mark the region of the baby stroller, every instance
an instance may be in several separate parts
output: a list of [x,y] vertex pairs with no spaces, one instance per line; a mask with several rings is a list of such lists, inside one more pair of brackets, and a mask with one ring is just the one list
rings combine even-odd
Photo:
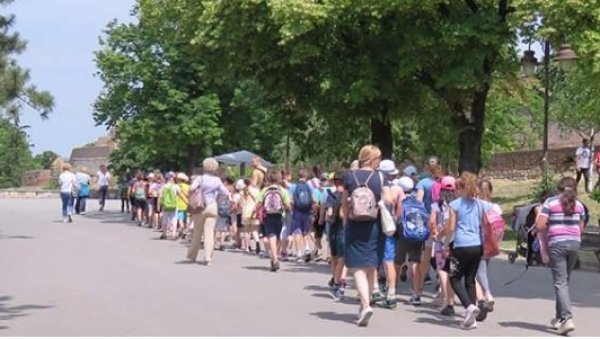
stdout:
[[514,263],[519,256],[526,258],[527,264],[529,266],[535,266],[542,263],[539,244],[536,238],[535,222],[536,218],[536,209],[540,204],[529,204],[531,205],[519,206],[514,206],[511,227],[517,234],[517,241],[516,250],[508,254],[509,263]]
[[[541,265],[542,261],[540,251],[540,246],[536,236],[537,232],[535,229],[536,209],[540,204],[529,204],[531,205],[519,206],[515,206],[513,209],[512,223],[511,227],[517,234],[517,242],[516,251],[510,252],[508,256],[510,263],[514,263],[519,256],[526,258],[528,266],[534,266]],[[583,205],[585,212],[584,228],[589,223],[589,211],[586,205],[584,203]],[[579,265],[579,260],[577,265]]]

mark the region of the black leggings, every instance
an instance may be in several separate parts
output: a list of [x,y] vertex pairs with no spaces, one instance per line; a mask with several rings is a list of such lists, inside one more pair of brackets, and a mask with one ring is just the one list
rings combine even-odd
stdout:
[[[482,246],[474,246],[472,247],[461,247],[452,249],[450,272],[450,281],[453,289],[459,298],[463,307],[467,308],[470,305],[476,305],[476,276],[478,268],[482,255]],[[464,277],[464,285],[462,280]]]

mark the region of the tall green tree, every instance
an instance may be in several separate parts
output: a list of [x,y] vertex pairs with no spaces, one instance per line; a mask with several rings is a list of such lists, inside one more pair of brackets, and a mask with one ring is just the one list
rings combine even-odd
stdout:
[[[54,105],[53,98],[49,92],[45,91],[39,91],[34,85],[30,84],[30,75],[29,70],[22,68],[17,62],[15,57],[23,52],[26,48],[26,42],[21,39],[18,33],[12,31],[15,21],[15,16],[11,14],[2,14],[0,17],[0,116],[10,120],[17,128],[20,124],[20,118],[21,110],[24,105],[28,106],[38,111],[43,119],[47,118]],[[6,6],[12,2],[12,0],[0,0],[0,7]]]
[[137,16],[138,22],[130,24],[109,23],[105,38],[101,40],[102,49],[96,53],[96,61],[105,87],[95,104],[94,117],[97,123],[118,127],[117,136],[121,149],[115,159],[120,159],[119,154],[135,155],[129,159],[135,163],[135,168],[158,167],[166,166],[170,168],[191,170],[201,156],[211,153],[214,145],[219,144],[222,129],[219,125],[220,109],[219,99],[203,79],[203,64],[194,51],[188,48],[192,32],[190,23],[194,14],[186,11],[187,7],[179,6],[186,1],[139,1],[133,13]]
[[[445,131],[455,135],[454,143],[458,149],[459,170],[477,171],[482,165],[483,137],[496,135],[486,131],[486,110],[494,80],[517,74],[519,65],[516,47],[519,37],[546,36],[556,42],[559,34],[574,34],[579,19],[595,21],[583,1],[527,1],[513,0],[483,1],[461,0],[440,1],[406,0],[371,1],[327,0],[318,2],[299,0],[239,0],[235,5],[225,0],[208,1],[199,23],[196,43],[217,75],[229,71],[241,77],[254,76],[274,98],[294,97],[303,114],[336,115],[354,119],[362,117],[370,120],[372,142],[379,143],[386,155],[391,155],[393,147],[392,121],[414,118],[433,121],[429,134]],[[444,109],[426,110],[433,106],[430,99],[444,104]],[[542,29],[529,29],[541,20],[545,23]],[[565,19],[564,12],[575,15]],[[495,115],[496,122],[502,120],[501,115]]]
[[21,183],[21,176],[24,171],[34,169],[36,166],[32,156],[26,134],[22,128],[17,127],[11,122],[4,118],[0,118],[0,188],[18,187]]
[[[22,107],[27,106],[37,110],[42,118],[46,120],[54,105],[53,98],[49,92],[39,90],[30,83],[30,75],[29,70],[22,68],[17,62],[15,58],[26,49],[26,44],[20,37],[18,33],[12,31],[16,16],[2,13],[0,17],[0,187],[18,186],[20,182],[20,177],[23,171],[35,167],[31,154],[26,130],[30,127],[21,124]],[[11,0],[0,0],[0,7],[6,6],[12,2]]]
[[53,163],[59,156],[58,154],[52,151],[45,151],[43,152],[34,156],[34,160],[36,164],[36,167],[43,169],[51,169]]

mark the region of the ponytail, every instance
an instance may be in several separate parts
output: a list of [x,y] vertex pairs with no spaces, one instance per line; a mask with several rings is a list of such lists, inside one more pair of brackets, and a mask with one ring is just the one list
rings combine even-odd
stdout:
[[577,199],[576,182],[573,178],[569,177],[564,177],[559,181],[558,185],[558,189],[560,193],[560,200],[562,207],[563,213],[567,216],[572,216],[575,212],[576,201]]
[[441,195],[439,201],[439,207],[441,211],[444,205],[444,204],[448,204],[453,200],[454,196],[454,191],[441,189]]

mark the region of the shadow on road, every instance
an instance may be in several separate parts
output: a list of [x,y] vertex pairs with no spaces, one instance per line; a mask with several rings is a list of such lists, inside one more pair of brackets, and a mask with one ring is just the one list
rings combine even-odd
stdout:
[[30,236],[20,235],[16,235],[12,236],[4,235],[0,234],[0,239],[7,239],[24,240],[29,240],[34,239],[34,238]]
[[103,212],[92,212],[85,215],[79,215],[81,216],[76,215],[75,218],[80,217],[84,218],[98,221],[102,223],[115,224],[131,224],[133,223],[131,219],[131,214],[126,213],[122,213],[114,211],[105,211]]
[[[0,321],[8,321],[17,318],[26,316],[30,314],[25,311],[53,308],[53,306],[43,305],[27,304],[15,306],[9,306],[8,304],[13,298],[9,296],[0,296]],[[0,325],[0,330],[7,329],[9,328],[6,326]]]
[[327,286],[323,285],[308,285],[304,287],[304,290],[318,291],[327,292],[331,289]]
[[245,266],[241,268],[243,268],[248,270],[259,271],[270,271],[270,268],[266,266]]
[[522,322],[516,321],[512,321],[510,322],[498,322],[499,326],[505,327],[518,328],[526,330],[541,332],[548,334],[556,334],[556,332],[551,329],[547,326],[535,323]]
[[321,319],[338,322],[344,322],[352,324],[356,324],[356,314],[347,314],[332,312],[313,312],[315,313],[310,313],[311,315],[319,317]]
[[[339,303],[350,305],[359,305],[359,301],[355,298],[347,297],[345,297],[341,300],[336,302]],[[331,300],[333,298],[327,293],[314,293],[310,296],[316,297],[323,298]]]
[[415,319],[415,323],[427,324],[441,326],[445,328],[450,328],[454,327],[458,328],[459,321],[455,319],[448,318],[444,319],[436,318],[430,318],[420,317]]

